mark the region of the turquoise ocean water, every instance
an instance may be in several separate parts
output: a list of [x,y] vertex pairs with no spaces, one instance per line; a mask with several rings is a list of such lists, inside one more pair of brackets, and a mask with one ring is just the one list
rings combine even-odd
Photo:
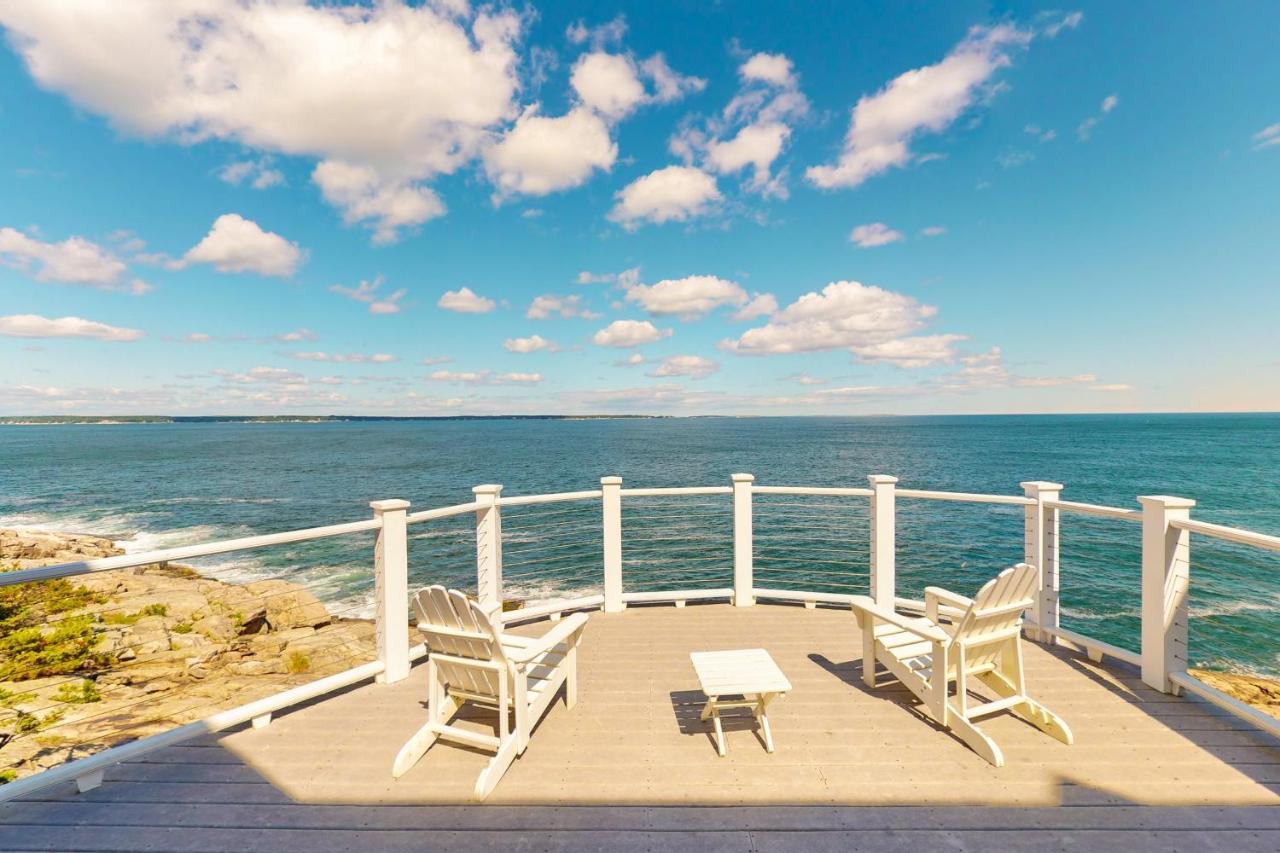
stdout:
[[[493,420],[0,427],[0,524],[106,534],[138,550],[367,518],[369,500],[402,496],[419,509],[469,501],[474,483],[502,483],[506,495],[595,488],[601,475],[620,474],[626,486],[728,485],[731,472],[753,472],[759,484],[865,486],[867,473],[895,474],[904,488],[1019,494],[1020,480],[1052,480],[1066,484],[1065,499],[1134,508],[1139,494],[1172,494],[1196,499],[1195,518],[1280,534],[1280,415],[1132,415],[873,418],[719,418],[640,420]],[[1199,665],[1280,675],[1280,555],[1193,537],[1191,659]],[[867,512],[865,499],[756,496],[755,517],[757,584],[858,592],[867,590]],[[914,597],[929,583],[971,592],[985,579],[1022,557],[1022,508],[900,500],[898,507],[898,594]],[[729,498],[632,499],[624,503],[624,568],[626,589],[692,588],[731,585]],[[1064,513],[1062,525],[1063,625],[1135,650],[1139,642],[1139,525]],[[535,600],[600,588],[599,511],[597,504],[511,508],[504,513],[504,559],[509,595]],[[339,613],[368,615],[370,608],[372,535],[360,535],[198,561],[203,571],[232,580],[286,576],[309,586]],[[411,527],[410,560],[414,581],[474,585],[474,539],[469,517]]]

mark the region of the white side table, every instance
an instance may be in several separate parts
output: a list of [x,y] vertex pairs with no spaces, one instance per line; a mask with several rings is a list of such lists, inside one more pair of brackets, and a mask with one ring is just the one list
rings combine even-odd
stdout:
[[793,689],[787,679],[767,652],[762,649],[738,650],[690,653],[690,657],[703,691],[709,698],[701,713],[701,720],[713,719],[719,756],[726,756],[726,745],[719,712],[728,708],[750,708],[760,724],[768,753],[775,752],[766,708],[774,699]]

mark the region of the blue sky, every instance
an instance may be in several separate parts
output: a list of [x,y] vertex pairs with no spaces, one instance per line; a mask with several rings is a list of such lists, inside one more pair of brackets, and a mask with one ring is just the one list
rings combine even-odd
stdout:
[[196,1],[155,4],[17,3],[0,13],[0,413],[514,413],[797,414],[1275,410],[1280,407],[1280,99],[1280,55],[1273,47],[1280,14],[1273,4],[812,3],[786,11],[765,3],[640,3],[470,7],[461,2],[358,6]]

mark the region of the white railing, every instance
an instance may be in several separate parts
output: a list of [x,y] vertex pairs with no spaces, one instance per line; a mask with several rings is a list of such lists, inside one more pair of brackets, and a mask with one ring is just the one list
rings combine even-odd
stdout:
[[[818,604],[848,605],[851,593],[756,584],[754,495],[864,500],[868,514],[866,582],[871,597],[904,610],[923,610],[923,603],[896,595],[896,503],[899,499],[1016,506],[1024,508],[1024,561],[1040,568],[1041,590],[1027,618],[1027,635],[1048,645],[1064,641],[1083,648],[1096,661],[1108,656],[1139,666],[1145,683],[1165,693],[1189,691],[1279,736],[1280,722],[1197,680],[1186,672],[1190,533],[1280,552],[1280,538],[1189,519],[1194,500],[1162,496],[1139,497],[1141,511],[1061,500],[1062,484],[1039,481],[1022,482],[1022,496],[899,489],[893,476],[870,475],[869,488],[756,485],[751,474],[733,474],[727,487],[624,488],[620,477],[602,477],[599,489],[503,498],[501,485],[476,486],[472,502],[413,513],[404,499],[372,502],[373,518],[349,523],[30,569],[0,574],[0,587],[366,532],[377,532],[373,556],[376,660],[177,728],[80,759],[0,787],[0,802],[73,779],[83,791],[100,784],[104,767],[152,750],[241,723],[270,724],[271,713],[371,678],[390,684],[408,676],[412,662],[426,655],[423,645],[409,646],[409,527],[464,515],[474,515],[477,596],[484,604],[498,608],[504,602],[503,509],[554,504],[597,504],[599,515],[599,569],[578,573],[601,578],[602,591],[527,606],[501,614],[506,623],[559,616],[568,611],[597,608],[615,614],[632,603],[721,599],[746,608],[761,600],[799,601],[812,608]],[[1061,517],[1064,512],[1141,523],[1141,652],[1133,652],[1061,627],[1059,618]],[[725,525],[733,543],[731,557],[723,568],[724,585],[688,589],[628,589],[627,544],[639,530],[626,531],[624,508],[646,500],[673,501],[727,495]]]

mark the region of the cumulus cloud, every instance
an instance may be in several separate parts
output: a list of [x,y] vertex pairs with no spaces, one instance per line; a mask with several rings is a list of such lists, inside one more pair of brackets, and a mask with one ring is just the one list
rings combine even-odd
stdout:
[[258,190],[264,190],[284,183],[284,176],[282,172],[271,167],[269,158],[262,158],[255,160],[237,161],[228,164],[221,169],[218,174],[219,179],[229,184],[238,185],[247,182],[248,186]]
[[686,376],[696,379],[704,378],[719,370],[721,366],[716,362],[701,356],[691,355],[675,355],[663,359],[648,375],[654,377],[667,377]]
[[574,281],[579,284],[613,283],[623,288],[629,287],[639,282],[640,276],[640,267],[633,267],[618,273],[595,273],[588,271],[580,271]]
[[318,337],[314,332],[306,328],[301,328],[291,331],[278,334],[274,337],[277,341],[285,343],[291,343],[316,340]]
[[29,314],[0,317],[0,336],[24,338],[57,338],[80,337],[112,342],[131,342],[143,337],[143,332],[133,329],[118,327],[73,316],[50,318]]
[[546,319],[554,317],[567,318],[579,317],[586,319],[597,319],[600,315],[587,309],[579,295],[572,295],[562,296],[551,294],[546,294],[535,297],[526,311],[526,319]]
[[361,280],[356,287],[351,288],[338,284],[330,285],[329,290],[334,293],[341,295],[358,302],[368,304],[370,314],[390,314],[399,313],[402,309],[400,302],[408,291],[404,287],[389,294],[383,295],[377,293],[383,283],[383,277],[379,276],[371,281]]
[[785,381],[790,381],[803,386],[813,386],[825,384],[826,380],[820,378],[814,377],[804,370],[781,377]]
[[844,349],[854,352],[907,336],[919,329],[936,313],[936,308],[919,302],[911,297],[854,281],[838,281],[826,285],[821,292],[808,292],[773,316],[766,325],[748,330],[737,339],[724,342],[721,347],[741,354],[754,355],[795,353],[835,349]]
[[349,222],[366,222],[386,241],[401,227],[440,214],[442,206],[421,182],[456,170],[475,156],[490,131],[514,117],[521,20],[516,10],[396,2],[356,5],[281,3],[80,4],[71,15],[59,3],[4,4],[0,16],[33,77],[46,88],[64,93],[79,106],[108,117],[115,126],[146,137],[168,136],[188,144],[216,138],[258,150],[311,157],[373,172],[354,184],[318,170],[314,175],[329,200],[343,209]]
[[778,309],[777,298],[771,293],[757,293],[752,295],[751,299],[737,311],[731,315],[732,319],[739,321],[747,321],[776,313]]
[[881,222],[876,222],[857,226],[850,232],[849,239],[861,248],[870,248],[877,247],[900,241],[905,239],[903,234]]
[[418,225],[444,214],[445,205],[430,187],[397,177],[387,177],[374,168],[339,160],[327,160],[317,164],[311,178],[320,188],[326,200],[343,211],[344,221],[348,224],[368,223],[374,230],[374,243],[384,244],[398,239],[401,229]]
[[29,273],[38,281],[85,285],[105,290],[130,290],[139,295],[148,291],[120,283],[127,268],[126,264],[108,250],[82,237],[72,237],[57,243],[45,242],[9,227],[2,227],[0,231],[0,263]]
[[981,98],[993,74],[1010,64],[1010,53],[1027,45],[1033,34],[1008,24],[991,27],[975,27],[941,62],[904,72],[875,94],[861,97],[853,110],[842,153],[835,164],[810,167],[805,173],[809,181],[821,188],[854,188],[875,175],[911,162],[910,142],[919,134],[941,132]]
[[747,293],[735,282],[708,275],[693,275],[682,278],[662,280],[652,285],[636,284],[627,288],[625,299],[638,305],[651,315],[660,316],[676,316],[686,321],[698,318],[723,305],[744,306],[748,301]]
[[287,353],[289,357],[299,360],[321,362],[346,363],[391,363],[399,360],[396,356],[385,353],[362,354],[358,353],[333,353],[313,351]]
[[464,286],[455,291],[447,291],[439,298],[437,305],[442,309],[458,313],[489,313],[497,306],[494,300],[477,294],[468,287]]
[[621,348],[630,348],[655,342],[672,335],[671,329],[661,330],[648,321],[617,320],[595,333],[592,339],[593,343],[598,346]]
[[575,108],[559,118],[540,115],[536,106],[526,111],[510,131],[484,153],[487,175],[497,188],[500,197],[511,194],[540,195],[575,187],[585,183],[595,170],[610,171],[617,157],[617,147],[611,138],[609,127],[601,116],[584,107]]
[[186,252],[181,260],[169,265],[174,268],[181,268],[194,263],[209,263],[221,272],[252,272],[264,276],[288,277],[295,272],[306,256],[296,244],[275,233],[264,230],[254,222],[235,214],[224,214],[217,218],[208,234],[196,245]]
[[554,352],[559,348],[554,342],[535,334],[528,337],[507,339],[504,343],[504,347],[507,351],[520,354],[526,354],[541,351]]
[[670,150],[690,165],[700,160],[705,169],[723,175],[731,175],[750,168],[746,188],[766,195],[787,196],[784,178],[772,174],[772,166],[782,153],[791,135],[791,122],[804,116],[808,110],[808,101],[798,90],[798,80],[790,59],[780,54],[756,53],[740,66],[739,73],[744,85],[719,115],[700,121],[686,121],[669,143]]
[[967,339],[967,336],[955,334],[940,334],[936,335],[898,338],[865,345],[851,347],[851,352],[863,363],[885,363],[905,368],[919,368],[951,362],[956,358],[955,345]]
[[697,168],[682,166],[670,166],[652,172],[630,183],[616,194],[617,203],[607,218],[632,231],[645,222],[661,224],[670,221],[683,221],[708,213],[721,198],[714,177]]

